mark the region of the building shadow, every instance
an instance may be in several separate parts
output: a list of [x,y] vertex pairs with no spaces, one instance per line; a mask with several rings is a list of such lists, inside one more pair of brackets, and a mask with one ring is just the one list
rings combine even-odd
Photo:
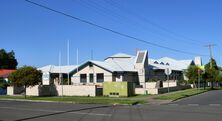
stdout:
[[112,106],[97,106],[95,107],[85,108],[74,110],[64,111],[53,113],[41,115],[37,116],[29,117],[21,119],[14,120],[17,121],[22,121],[34,119],[45,117],[57,115],[62,114],[73,112],[83,111],[86,110],[90,110],[104,108],[108,108]]

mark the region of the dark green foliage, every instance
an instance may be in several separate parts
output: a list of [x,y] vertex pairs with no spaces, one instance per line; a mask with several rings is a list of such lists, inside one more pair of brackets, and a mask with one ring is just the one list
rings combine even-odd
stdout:
[[0,69],[16,69],[16,68],[18,64],[16,58],[15,60],[15,55],[14,51],[9,52],[7,53],[4,49],[0,49]]
[[217,65],[215,60],[214,59],[210,59],[210,62],[209,63],[205,65],[205,74],[203,75],[204,79],[208,82],[211,82],[211,88],[213,88],[213,83],[216,82],[217,82],[217,78],[221,78],[217,76],[219,75],[219,69]]
[[38,70],[34,67],[29,66],[25,66],[18,69],[18,70],[14,72],[9,75],[9,80],[11,81],[11,85],[14,86],[23,86],[27,87],[36,85],[40,83],[41,83],[41,71]]
[[8,84],[3,78],[4,77],[0,77],[0,88],[4,88],[3,89],[7,88]]
[[222,83],[222,74],[218,74],[216,78],[216,80],[218,83]]
[[187,70],[186,72],[186,76],[189,80],[189,83],[193,83],[195,87],[196,82],[197,84],[198,82],[198,69],[200,72],[199,71],[200,75],[200,80],[202,76],[202,72],[197,66],[193,65],[190,65]]

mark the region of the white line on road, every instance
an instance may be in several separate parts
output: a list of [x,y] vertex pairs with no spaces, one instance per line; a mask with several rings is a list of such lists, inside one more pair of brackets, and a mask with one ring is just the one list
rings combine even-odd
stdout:
[[108,114],[96,113],[88,113],[77,111],[79,112],[76,111],[75,113],[74,111],[72,112],[61,111],[55,110],[49,110],[37,109],[33,109],[21,108],[7,107],[0,107],[0,109],[5,109],[18,110],[33,111],[43,112],[56,113],[64,113],[62,112],[67,113],[69,113],[82,115],[86,115],[99,116],[112,116],[112,114]]
[[221,106],[221,104],[208,104],[211,106]]
[[178,104],[167,104],[170,106],[178,106]]
[[199,106],[199,104],[188,104],[188,106]]

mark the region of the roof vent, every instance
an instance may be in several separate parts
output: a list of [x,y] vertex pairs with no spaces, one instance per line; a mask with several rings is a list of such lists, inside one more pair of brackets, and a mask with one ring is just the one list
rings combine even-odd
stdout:
[[156,60],[154,63],[155,64],[159,64]]

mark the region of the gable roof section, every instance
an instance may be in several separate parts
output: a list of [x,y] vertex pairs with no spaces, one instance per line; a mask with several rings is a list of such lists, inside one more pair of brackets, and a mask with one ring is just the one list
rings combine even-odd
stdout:
[[106,58],[105,59],[105,60],[109,58],[130,58],[134,56],[123,53],[118,53],[116,54],[115,54]]
[[76,69],[78,67],[76,65],[62,66],[49,65],[45,66],[37,69],[40,70],[43,72],[58,73],[70,73]]
[[[134,59],[128,59],[132,61],[124,61],[112,59],[111,60],[103,61],[99,61],[89,60],[86,62],[82,64],[78,67],[80,69],[90,63],[91,63],[99,67],[112,73],[113,72],[129,72],[134,71],[132,72],[136,71],[134,69],[134,64],[133,66]],[[76,72],[76,69],[75,70]]]

